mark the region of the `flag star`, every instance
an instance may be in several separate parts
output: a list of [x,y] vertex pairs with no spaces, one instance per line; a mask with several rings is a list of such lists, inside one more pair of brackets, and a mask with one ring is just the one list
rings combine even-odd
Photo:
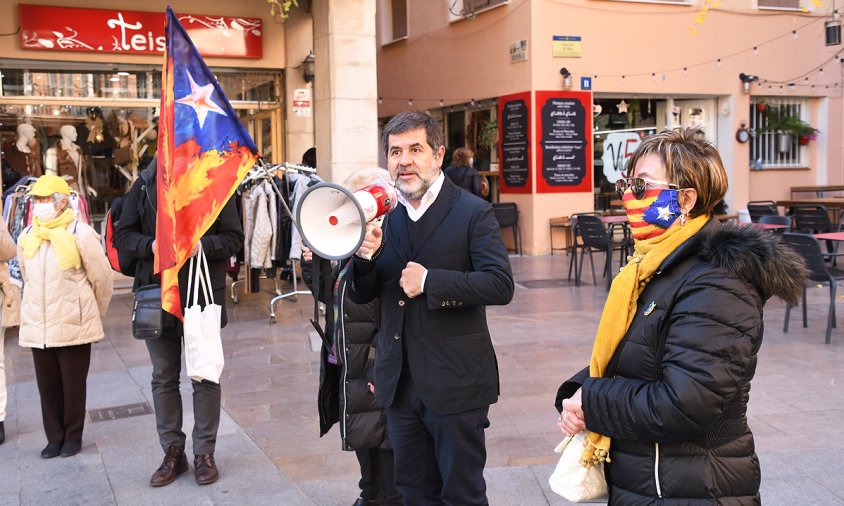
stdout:
[[657,219],[660,220],[667,221],[672,217],[674,213],[670,211],[670,206],[666,206],[657,208],[658,214]]
[[184,97],[176,100],[176,102],[187,105],[193,108],[197,115],[200,127],[200,129],[204,126],[204,122],[209,112],[212,112],[226,116],[226,114],[222,108],[212,100],[212,95],[214,91],[214,85],[209,83],[200,87],[194,80],[189,71],[186,71],[191,87],[191,92]]
[[616,106],[618,110],[618,113],[627,113],[628,111],[629,105],[626,101],[622,99]]

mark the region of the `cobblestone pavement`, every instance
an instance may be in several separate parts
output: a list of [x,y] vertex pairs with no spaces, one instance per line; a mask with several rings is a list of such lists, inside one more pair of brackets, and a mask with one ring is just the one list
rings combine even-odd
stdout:
[[[149,386],[150,365],[144,344],[131,338],[129,327],[131,297],[124,279],[104,320],[108,339],[94,346],[87,401],[89,416],[80,456],[42,460],[38,455],[45,443],[30,351],[18,347],[13,331],[6,338],[6,373],[10,391],[5,444],[0,445],[0,504],[290,504],[349,505],[357,496],[357,464],[353,454],[341,451],[337,428],[319,439],[315,398],[319,369],[318,356],[309,337],[313,298],[285,299],[276,306],[277,323],[270,323],[268,304],[275,292],[272,280],[262,280],[259,293],[248,293],[238,284],[239,304],[229,304],[229,325],[223,332],[227,365],[222,377],[224,410],[216,456],[222,477],[216,484],[199,488],[188,473],[167,487],[152,489],[146,483],[162,457],[155,433],[154,418],[145,408],[151,401]],[[559,441],[553,399],[559,382],[586,364],[606,293],[604,281],[576,287],[567,280],[568,255],[511,258],[517,285],[516,296],[509,306],[488,308],[488,318],[500,366],[501,398],[490,410],[491,426],[487,432],[489,501],[492,505],[523,505],[568,504],[548,491],[547,480],[556,460],[552,450]],[[766,334],[751,394],[749,419],[762,465],[762,493],[765,504],[844,505],[841,471],[844,459],[844,331],[834,330],[831,345],[823,345],[829,289],[809,288],[808,329],[801,326],[799,310],[793,312],[789,334],[782,333],[785,304],[773,299],[766,307]],[[187,433],[191,425],[190,389],[183,380]]]

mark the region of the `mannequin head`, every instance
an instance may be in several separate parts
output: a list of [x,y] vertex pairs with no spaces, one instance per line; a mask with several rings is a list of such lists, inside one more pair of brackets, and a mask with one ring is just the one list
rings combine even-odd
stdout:
[[18,139],[19,142],[29,144],[35,139],[35,128],[29,123],[22,123],[18,125],[16,130]]
[[60,132],[62,140],[68,143],[74,143],[77,139],[77,131],[75,127],[71,125],[64,125],[60,128]]

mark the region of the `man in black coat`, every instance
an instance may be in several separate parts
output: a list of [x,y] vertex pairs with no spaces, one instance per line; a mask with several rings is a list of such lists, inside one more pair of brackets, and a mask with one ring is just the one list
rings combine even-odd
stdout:
[[487,504],[483,470],[486,458],[484,434],[490,404],[497,401],[499,390],[497,363],[486,321],[485,305],[507,305],[513,296],[514,286],[507,252],[500,235],[500,228],[488,203],[456,187],[440,170],[445,152],[440,124],[423,112],[401,112],[385,126],[383,138],[389,170],[396,183],[401,204],[388,218],[382,230],[370,228],[354,262],[353,300],[361,304],[380,296],[380,325],[377,341],[375,371],[375,399],[387,409],[388,435],[395,451],[396,485],[406,504]]
[[[184,452],[186,436],[182,430],[183,409],[179,390],[183,329],[181,322],[165,312],[162,319],[170,324],[164,328],[161,338],[145,340],[153,367],[152,388],[158,434],[165,456],[161,465],[151,477],[150,486],[157,487],[169,484],[180,474],[188,470],[188,463]],[[136,269],[133,290],[141,286],[160,283],[159,277],[154,274],[155,237],[157,201],[156,194],[156,158],[135,182],[125,197],[119,222],[115,230],[114,240],[120,256],[130,256],[136,258]],[[192,434],[196,483],[201,485],[213,483],[218,479],[219,473],[214,460],[214,454],[221,407],[221,392],[219,384],[208,381],[192,381],[193,393],[194,428]],[[207,258],[215,303],[222,306],[221,323],[224,328],[227,322],[225,306],[226,262],[243,246],[244,236],[234,201],[230,199],[200,242]],[[188,263],[179,272],[180,295],[183,307],[187,299]],[[191,254],[195,255],[200,250],[197,242]],[[200,304],[204,307],[206,302],[200,293]]]

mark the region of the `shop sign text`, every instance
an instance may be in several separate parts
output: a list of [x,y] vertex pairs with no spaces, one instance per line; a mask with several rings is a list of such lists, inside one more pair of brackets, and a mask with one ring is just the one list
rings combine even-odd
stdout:
[[[140,54],[163,54],[166,42],[164,32],[165,13],[118,10],[107,10],[41,5],[19,4],[21,48],[27,50],[64,51],[82,52]],[[178,14],[179,19],[202,56],[221,57],[262,58],[262,20],[250,18]]]

